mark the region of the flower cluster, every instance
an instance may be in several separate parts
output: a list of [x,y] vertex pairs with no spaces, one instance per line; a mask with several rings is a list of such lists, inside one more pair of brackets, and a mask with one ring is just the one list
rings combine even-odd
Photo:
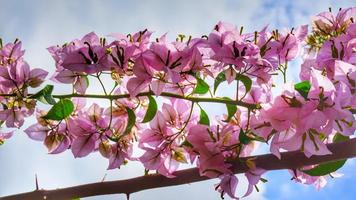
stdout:
[[139,143],[139,147],[146,151],[139,159],[148,170],[156,170],[160,173],[168,177],[174,177],[173,172],[177,170],[180,163],[187,163],[189,155],[187,151],[185,151],[184,146],[185,138],[189,129],[192,124],[197,123],[197,116],[193,115],[191,105],[187,102],[183,100],[172,100],[171,104],[164,103],[162,107],[162,111],[157,112],[156,116],[150,123],[150,127],[142,132],[140,135]]
[[[166,34],[152,41],[152,33],[146,29],[133,34],[112,34],[109,40],[99,37],[94,32],[60,46],[54,46],[47,48],[56,63],[56,70],[51,79],[56,82],[73,85],[73,93],[66,95],[52,95],[53,85],[48,85],[35,94],[28,94],[27,87],[38,87],[48,73],[40,69],[31,70],[24,60],[20,42],[9,43],[0,49],[0,89],[1,97],[0,121],[8,127],[21,127],[25,117],[34,114],[36,100],[52,105],[49,111],[36,109],[37,123],[24,130],[31,139],[42,141],[52,155],[71,149],[75,158],[84,157],[96,151],[109,160],[108,170],[118,168],[129,161],[141,161],[147,172],[154,171],[168,177],[173,177],[181,164],[197,165],[201,176],[221,179],[216,188],[222,195],[226,194],[235,199],[238,180],[234,173],[233,163],[240,158],[252,156],[259,145],[267,143],[271,153],[280,158],[282,151],[300,150],[307,156],[332,154],[326,144],[337,141],[349,139],[356,129],[354,114],[356,107],[355,89],[356,75],[356,8],[341,9],[335,17],[331,12],[324,12],[313,18],[312,32],[308,34],[308,25],[282,32],[266,28],[252,33],[244,33],[243,29],[227,23],[219,22],[208,35],[196,38],[179,35],[175,41],[169,41]],[[307,184],[313,184],[320,188],[326,184],[325,175],[335,171],[319,173],[314,172],[318,165],[291,170],[293,180]],[[260,181],[266,182],[261,176],[267,171],[255,165],[253,159],[246,159],[243,163],[248,169],[245,175],[249,183],[245,196],[249,195]],[[288,64],[303,53],[299,83],[286,83]],[[201,102],[226,104],[227,111],[225,115],[210,119]],[[281,93],[273,97],[272,88],[276,86],[273,75],[282,75],[284,82]],[[96,102],[88,106],[84,98],[99,98],[108,100],[111,106],[103,107]],[[88,94],[87,89],[91,82],[102,88],[103,94]],[[220,84],[227,82],[230,91],[217,91]],[[142,152],[138,157],[132,155],[135,143]],[[0,143],[10,137],[10,134],[0,134]]]
[[[337,16],[333,16],[331,12],[325,12],[318,15],[314,18],[313,25],[314,23],[313,32],[309,39],[309,44],[299,76],[303,82],[295,85],[286,85],[281,95],[275,97],[273,103],[265,106],[261,110],[261,116],[264,120],[263,124],[257,122],[255,130],[260,136],[272,138],[270,148],[271,152],[280,158],[280,149],[291,151],[296,150],[303,150],[306,156],[331,154],[325,144],[329,142],[338,134],[348,137],[354,134],[356,127],[354,115],[356,106],[355,95],[356,65],[354,44],[355,42],[355,24],[353,20],[356,16],[356,8],[342,9],[338,12]],[[310,184],[317,182],[317,187],[319,188],[326,184],[323,176],[318,179],[298,171],[292,174],[295,177],[303,176],[306,181],[302,181],[299,177],[294,180]],[[310,43],[310,38],[318,35],[324,38],[318,49],[313,48],[314,43]]]
[[[21,49],[22,43],[17,40],[13,43],[8,43],[3,46],[2,42],[0,42],[0,93],[6,95],[0,97],[0,129],[4,122],[7,128],[18,128],[22,126],[24,122],[24,118],[32,115],[33,114],[36,103],[35,99],[28,98],[28,87],[34,88],[38,87],[44,80],[48,73],[48,72],[38,68],[34,69],[30,69],[30,67],[23,57],[25,51]],[[7,134],[2,133],[0,137],[1,144],[3,141],[11,136],[11,132]]]

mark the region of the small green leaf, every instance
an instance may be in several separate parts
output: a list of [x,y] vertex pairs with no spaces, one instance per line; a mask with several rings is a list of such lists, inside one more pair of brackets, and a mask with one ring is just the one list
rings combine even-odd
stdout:
[[247,76],[241,74],[237,74],[236,76],[236,80],[240,81],[244,84],[246,92],[245,90],[245,94],[246,94],[251,90],[252,84],[252,80]]
[[246,134],[243,130],[241,127],[239,135],[239,139],[240,143],[245,144],[245,145],[249,144],[249,143],[251,140]]
[[62,120],[70,116],[74,109],[74,105],[71,100],[67,99],[62,99],[54,105],[52,107],[48,112],[43,118],[45,119],[54,120]]
[[193,148],[193,146],[188,140],[184,140],[180,146],[185,146],[191,148]]
[[149,102],[149,103],[146,113],[142,122],[142,123],[146,123],[150,121],[155,117],[157,110],[157,104],[155,100],[152,96],[148,96]]
[[207,114],[200,106],[199,104],[200,110],[200,116],[199,123],[201,124],[210,126],[210,122],[209,118]]
[[[228,115],[226,121],[227,122],[231,120],[231,119],[235,114],[237,110],[237,106],[232,104],[226,104],[227,109],[228,113]],[[230,98],[226,97],[222,98],[224,99],[231,100]]]
[[128,115],[128,122],[125,130],[123,134],[124,135],[126,135],[130,133],[131,131],[131,130],[135,124],[136,122],[136,116],[133,110],[127,107],[126,106],[126,110]]
[[336,161],[324,163],[317,166],[309,170],[302,171],[305,173],[311,176],[323,176],[331,173],[334,172],[340,168],[345,164],[346,160],[338,160],[340,161]]
[[336,133],[333,138],[333,142],[338,142],[345,141],[349,139],[350,138],[339,133]]
[[209,90],[209,85],[202,79],[198,77],[195,79],[197,79],[197,83],[195,88],[193,92],[193,93],[200,94],[206,94]]
[[295,91],[296,89],[302,97],[303,96],[306,100],[307,99],[309,91],[310,91],[311,85],[309,81],[305,81],[295,84],[294,89],[295,87]]
[[56,104],[56,102],[53,97],[52,95],[53,89],[53,85],[46,85],[43,89],[36,93],[30,96],[29,98],[34,99],[36,99],[43,103],[47,104],[51,104],[52,105]]
[[[309,170],[302,171],[305,173],[312,176],[323,176],[331,173],[336,171],[342,167],[346,162],[347,160],[346,159],[342,160],[341,160],[324,163],[317,166]],[[333,139],[333,142],[339,142],[348,140],[349,138],[340,134],[341,133],[336,133]]]
[[214,86],[214,91],[213,91],[215,95],[215,93],[218,87],[222,82],[226,81],[225,73],[224,72],[220,72],[216,78],[215,77]]

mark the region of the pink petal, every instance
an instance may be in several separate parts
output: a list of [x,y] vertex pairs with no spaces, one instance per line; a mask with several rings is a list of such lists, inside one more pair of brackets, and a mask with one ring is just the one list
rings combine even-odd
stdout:
[[158,169],[160,165],[161,165],[163,161],[159,151],[148,149],[139,159],[144,165],[146,169],[153,170],[154,170]]
[[234,199],[238,199],[235,195],[236,187],[237,189],[238,180],[236,176],[232,174],[224,174],[221,179],[220,186],[221,190],[222,190],[232,198]]
[[77,75],[71,71],[69,70],[65,70],[58,72],[54,77],[54,79],[62,83],[65,83],[70,84],[75,82]]
[[23,131],[31,138],[31,139],[39,141],[43,141],[46,137],[49,130],[49,128],[41,125],[37,123],[32,125]]
[[308,33],[308,25],[301,25],[303,26],[299,26],[295,31],[294,34],[296,38],[300,41],[303,41],[306,37]]
[[60,134],[51,134],[45,138],[44,143],[47,147],[50,154],[57,154],[62,152],[69,148],[70,144],[70,140],[68,136]]
[[107,169],[108,169],[108,170],[117,168],[123,164],[125,159],[123,154],[120,150],[120,149],[116,147],[116,148],[109,158],[109,165]]
[[95,144],[99,136],[98,134],[92,134],[90,135],[78,137],[75,139],[73,141],[71,148],[73,154],[75,158],[85,157],[86,156],[92,152],[95,148]]
[[80,94],[85,94],[87,88],[89,84],[89,83],[87,78],[83,76],[82,76],[78,77],[78,78],[74,85],[75,90]]
[[32,87],[38,87],[44,80],[48,74],[48,72],[44,70],[37,68],[30,71],[30,76],[29,85]]
[[153,80],[151,83],[151,89],[154,93],[157,97],[158,96],[163,92],[165,85],[165,83],[163,81],[159,80]]
[[133,77],[128,81],[126,86],[129,93],[130,93],[130,97],[134,97],[141,92],[145,90],[148,86],[150,82],[150,80],[138,78],[139,77]]

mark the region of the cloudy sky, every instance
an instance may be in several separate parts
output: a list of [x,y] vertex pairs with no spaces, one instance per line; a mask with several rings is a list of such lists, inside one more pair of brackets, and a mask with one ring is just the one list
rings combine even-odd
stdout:
[[[105,35],[116,32],[127,33],[133,32],[147,28],[155,31],[155,37],[168,32],[172,38],[181,33],[197,36],[208,33],[219,20],[245,26],[245,30],[251,31],[258,30],[268,24],[273,28],[291,27],[308,23],[311,16],[330,7],[334,9],[355,5],[356,1],[333,1],[321,0],[317,1],[303,0],[294,1],[272,0],[241,1],[225,0],[216,1],[201,0],[197,1],[187,0],[182,1],[154,0],[149,1],[141,0],[122,1],[66,0],[59,1],[49,0],[34,0],[30,1],[8,0],[0,0],[0,36],[5,41],[12,41],[16,38],[21,39],[26,50],[26,59],[32,66],[44,68],[50,72],[54,72],[54,64],[45,48],[55,44],[61,44],[92,31],[101,35]],[[46,154],[46,148],[39,143],[31,140],[20,130],[13,138],[0,147],[0,196],[29,191],[35,189],[34,177],[37,173],[40,186],[46,189],[69,186],[99,181],[107,174],[107,180],[114,180],[128,178],[142,175],[144,169],[135,162],[118,170],[106,172],[107,161],[96,154],[91,155],[82,159],[74,159],[70,152],[54,156]],[[343,200],[355,199],[356,195],[354,188],[356,184],[356,160],[349,160],[347,164],[342,170],[345,174],[342,178],[331,180],[324,190],[317,191],[312,187],[292,183],[286,170],[267,173],[268,183],[259,187],[261,191],[252,195],[249,199],[339,199]],[[202,199],[213,200],[219,198],[219,194],[214,191],[214,180],[195,184],[145,191],[132,195],[133,200],[143,200],[166,199],[172,200],[187,199]],[[298,67],[296,62],[289,76],[297,82]],[[113,195],[115,196],[87,198],[94,199],[124,199],[124,195]],[[240,194],[246,187],[246,182],[242,177],[239,186]],[[24,127],[35,122],[28,120]]]

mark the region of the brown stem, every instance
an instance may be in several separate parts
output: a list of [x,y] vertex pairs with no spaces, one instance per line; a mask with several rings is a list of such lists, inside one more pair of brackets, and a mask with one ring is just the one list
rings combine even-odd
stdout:
[[[171,186],[197,182],[209,179],[208,177],[200,176],[198,168],[192,168],[190,169],[182,170],[175,172],[176,178],[167,178],[159,174],[143,176],[135,178],[124,180],[101,182],[94,183],[59,189],[51,190],[36,190],[32,192],[24,193],[0,198],[0,200],[33,200],[31,199],[63,200],[81,197],[88,197],[100,195],[116,194],[120,193],[129,194],[148,189]],[[315,155],[309,158],[305,157],[304,153],[300,151],[284,152],[280,160],[271,154],[262,155],[242,158],[232,163],[234,171],[237,174],[248,171],[248,167],[244,164],[247,159],[253,159],[257,167],[269,170],[292,169],[297,169],[307,165],[319,164],[332,161],[356,157],[356,138],[347,141],[329,144],[328,147],[333,154],[320,156]]]

